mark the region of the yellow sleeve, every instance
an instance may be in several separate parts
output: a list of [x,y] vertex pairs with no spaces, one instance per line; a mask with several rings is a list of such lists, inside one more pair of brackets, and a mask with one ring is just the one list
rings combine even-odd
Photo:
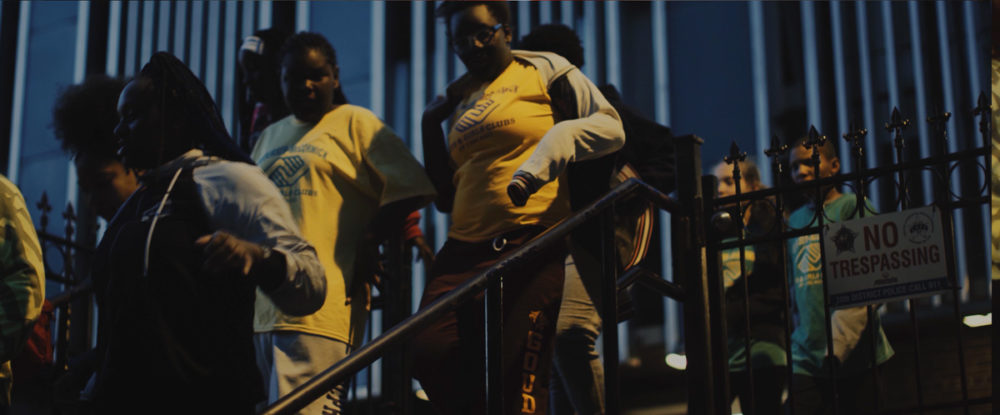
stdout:
[[355,133],[362,137],[360,141],[364,147],[362,151],[362,161],[377,180],[370,182],[372,194],[377,195],[380,207],[390,203],[415,197],[423,199],[422,205],[428,204],[434,197],[435,191],[421,164],[413,156],[402,140],[395,132],[372,115],[372,119],[356,123],[357,127]]

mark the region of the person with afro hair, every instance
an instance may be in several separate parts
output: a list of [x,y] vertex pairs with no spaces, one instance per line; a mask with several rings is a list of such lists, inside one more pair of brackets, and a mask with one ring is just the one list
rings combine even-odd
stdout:
[[116,107],[119,95],[126,84],[126,80],[99,75],[88,78],[83,83],[67,87],[58,97],[53,110],[53,130],[63,149],[73,157],[76,166],[78,181],[86,202],[90,204],[98,216],[109,221],[122,203],[139,187],[136,172],[126,168],[117,157],[118,144],[113,131],[119,119]]

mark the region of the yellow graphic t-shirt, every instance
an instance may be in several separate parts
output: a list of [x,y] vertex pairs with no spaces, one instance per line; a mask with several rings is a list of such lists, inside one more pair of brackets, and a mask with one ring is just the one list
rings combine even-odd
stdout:
[[[416,161],[400,138],[367,109],[351,105],[341,105],[328,113],[316,124],[302,122],[290,116],[268,127],[262,134],[251,155],[254,160],[277,186],[288,203],[306,240],[314,246],[327,275],[327,293],[324,305],[314,314],[301,317],[288,316],[281,313],[265,294],[258,291],[255,309],[255,331],[289,330],[324,336],[356,345],[360,342],[366,317],[365,302],[363,297],[351,302],[351,294],[361,294],[358,289],[363,277],[354,275],[356,248],[361,242],[367,227],[380,207],[389,203],[413,197],[422,197],[428,204],[435,192],[421,165]],[[345,287],[350,287],[356,293],[347,293]]]
[[550,226],[569,214],[568,192],[564,176],[544,186],[529,198],[526,206],[516,207],[509,199],[505,189],[519,166],[528,159],[542,137],[554,124],[551,102],[544,83],[537,70],[528,63],[515,59],[495,80],[461,102],[452,117],[448,137],[450,156],[457,166],[454,179],[456,190],[449,237],[470,242],[487,240],[526,225]]

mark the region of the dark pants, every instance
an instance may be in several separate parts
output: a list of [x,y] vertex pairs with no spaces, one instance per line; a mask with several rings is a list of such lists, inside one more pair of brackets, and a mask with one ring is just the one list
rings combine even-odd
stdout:
[[[794,397],[794,406],[789,405],[792,409],[789,413],[793,415],[834,414],[834,386],[838,394],[836,400],[838,414],[845,414],[856,415],[876,412],[877,396],[885,398],[885,392],[882,387],[875,382],[875,375],[873,369],[861,373],[840,378],[835,381],[828,378],[816,377],[794,374],[790,386],[790,392]],[[878,374],[881,376],[881,367],[877,367]]]
[[[560,243],[541,252],[522,266],[503,273],[503,344],[501,348],[503,363],[503,397],[505,414],[528,413],[544,414],[548,406],[548,391],[554,333],[563,285],[565,245]],[[451,311],[416,337],[413,344],[415,374],[436,409],[443,415],[485,413],[485,344],[484,295],[481,295]],[[421,302],[424,307],[490,266],[538,233],[540,229],[532,228],[507,237],[507,245],[497,253],[492,242],[470,243],[449,239],[438,254]]]
[[780,366],[770,366],[768,367],[755,367],[753,371],[753,402],[751,406],[750,389],[748,371],[738,371],[730,372],[730,378],[731,400],[739,397],[742,413],[747,415],[758,414],[780,414],[782,394],[786,385],[787,371],[786,367]]

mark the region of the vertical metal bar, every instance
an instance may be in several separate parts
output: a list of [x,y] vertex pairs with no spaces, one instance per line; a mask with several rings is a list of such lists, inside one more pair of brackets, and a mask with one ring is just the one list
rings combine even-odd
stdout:
[[[381,392],[383,365],[387,358],[391,358],[390,353],[387,351],[382,357],[373,362],[368,368],[369,373],[368,378],[367,392],[369,413],[374,413],[375,404],[375,397],[381,396]],[[383,322],[389,315],[387,309],[391,308],[386,303],[387,298],[384,293],[380,290],[378,294],[383,304],[377,309],[372,312],[370,320],[367,342],[371,341],[382,333]]]
[[[866,162],[868,166],[877,166],[877,125],[874,119],[874,102],[870,58],[867,13],[867,3],[854,3],[857,21],[859,68],[860,72],[861,88],[865,127],[869,129],[871,133],[866,137],[865,146],[869,150],[866,155]],[[880,211],[880,197],[877,187],[873,187],[870,192],[872,205],[876,211]]]
[[822,131],[822,110],[820,97],[819,76],[819,69],[817,53],[815,18],[815,10],[811,1],[800,1],[801,12],[803,59],[804,66],[808,123],[816,126],[817,130]]
[[[764,154],[769,144],[770,119],[769,106],[765,37],[766,38],[764,10],[764,3],[760,2],[747,2],[749,14],[752,75],[753,83],[756,155]],[[770,165],[766,163],[760,163],[760,177],[765,185],[772,185],[771,180],[772,174]]]
[[169,23],[171,15],[171,6],[174,2],[161,2],[159,3],[157,32],[156,51],[167,51],[170,37],[169,34],[171,27]]
[[[984,80],[989,85],[990,75],[984,71],[989,65],[981,66],[979,46],[975,35],[976,23],[975,16],[980,15],[981,11],[974,10],[982,5],[968,1],[962,4],[965,41],[971,91],[970,97],[978,97],[980,93],[987,90],[981,86]],[[985,205],[981,207],[981,213],[977,221],[984,229],[989,228],[985,225],[990,223],[989,207]],[[985,278],[987,298],[992,299],[992,289],[991,272],[982,272]],[[984,246],[991,246],[991,233],[983,231],[982,234],[984,238]],[[982,266],[984,271],[991,269],[989,254],[984,256],[985,262]],[[966,146],[968,148],[974,148],[979,146],[974,139],[970,139]],[[984,165],[988,165],[988,157],[984,157],[980,162]]]
[[[937,28],[942,91],[945,106],[944,111],[955,112],[957,108],[955,104],[955,93],[953,83],[951,51],[951,43],[949,37],[948,13],[947,2],[943,1],[936,1],[936,10]],[[957,270],[956,281],[960,288],[968,285],[968,271],[967,258],[962,255],[955,258],[957,262]],[[956,132],[956,122],[947,123],[948,140],[946,148],[942,150],[942,154],[958,152],[958,136]],[[956,212],[949,210],[950,214],[954,219],[954,227],[958,229],[964,229],[964,213],[960,210]],[[954,241],[956,252],[967,252],[965,238],[959,238]],[[961,185],[959,175],[945,175],[951,178],[951,188],[958,189]],[[969,294],[968,290],[959,290],[962,302],[968,301]],[[945,185],[944,192],[948,192],[949,188]],[[950,199],[950,195],[946,194],[946,198]]]
[[220,34],[221,12],[222,2],[211,2],[207,4],[208,8],[208,14],[206,20],[208,23],[207,28],[205,50],[205,71],[202,78],[208,91],[216,101],[218,100],[219,58]]
[[255,21],[257,14],[256,7],[263,7],[267,3],[259,2],[248,2],[243,4],[242,15],[242,22],[240,26],[239,39],[236,40],[242,45],[242,39],[252,34],[256,30]]
[[[432,82],[434,94],[444,94],[448,81],[448,67],[449,49],[448,45],[445,25],[442,19],[435,19],[434,44],[433,78]],[[435,251],[439,251],[447,238],[449,220],[449,216],[434,209],[428,209],[433,212],[434,237],[433,240]],[[415,287],[422,291],[425,285],[415,283]],[[415,297],[414,304],[419,304],[419,297]],[[413,290],[416,294],[419,290]]]
[[583,32],[584,61],[593,63],[590,65],[586,65],[583,69],[584,74],[592,81],[597,84],[601,84],[597,77],[598,65],[593,64],[598,62],[597,21],[597,2],[583,2],[583,28],[578,28],[578,32]]
[[149,60],[153,53],[153,47],[155,18],[154,14],[156,6],[155,2],[151,0],[144,0],[142,3],[142,16],[139,64],[139,68]]
[[[619,17],[619,5],[617,1],[604,1],[605,53],[606,83],[614,85],[620,88],[622,84],[621,75],[621,58],[620,51],[621,47]],[[606,360],[616,355],[619,362],[626,360],[629,353],[629,327],[627,322],[623,322],[616,327],[617,347],[618,353],[610,353],[608,349],[604,349],[604,355]]]
[[[915,302],[911,297],[907,302],[911,325],[914,333],[914,362],[916,373],[914,377],[917,389],[916,394],[918,405],[918,413],[923,413],[923,394],[922,383],[920,374],[921,370],[919,326],[916,314]],[[905,210],[909,208],[908,197],[907,198],[908,190],[907,181],[903,170],[898,170],[897,175],[900,203],[900,210]],[[902,128],[897,126],[894,143],[896,164],[901,164],[904,160],[903,149]],[[878,362],[873,362],[874,366]]]
[[[236,65],[237,47],[240,41],[237,30],[238,8],[241,4],[237,2],[225,2],[225,13],[224,30],[221,35],[223,44],[220,50],[223,52],[221,66],[222,70],[221,77],[221,96],[216,97],[216,101],[221,104],[221,116],[228,131],[232,132],[236,131],[235,109],[236,81]],[[250,6],[253,3],[241,3]]]
[[885,49],[886,81],[889,92],[889,100],[888,105],[890,109],[899,106],[899,90],[897,78],[897,73],[895,45],[893,17],[891,9],[892,7],[892,2],[883,0],[881,3],[881,11],[883,35],[883,45]]
[[617,289],[618,261],[615,247],[614,218],[614,203],[601,216],[602,278],[601,290],[603,311],[601,309],[602,327],[602,344],[604,357],[605,413],[609,415],[615,415],[620,413],[619,393],[619,336],[617,320]]
[[273,12],[272,2],[256,2],[258,9],[257,28],[260,29],[270,28],[273,24],[272,22]]
[[[907,3],[910,31],[910,36],[914,78],[914,84],[916,95],[917,120],[926,120],[928,116],[923,54],[922,55],[921,24],[918,2],[912,0]],[[926,122],[917,122],[919,137],[919,150],[920,158],[930,157],[930,139]],[[933,178],[930,171],[922,170],[923,203],[926,205],[931,203],[932,197],[932,182]]]
[[139,48],[138,42],[139,38],[139,12],[142,2],[135,2],[133,3],[125,3],[127,16],[126,21],[125,52],[125,62],[123,75],[130,76],[138,72]]
[[[958,352],[958,361],[961,391],[963,407],[963,413],[967,415],[970,414],[968,386],[963,335],[963,326],[961,310],[961,305],[959,292],[961,288],[958,283],[958,279],[952,274],[951,282],[952,304],[954,318],[952,325],[955,329],[955,334]],[[941,210],[944,216],[943,225],[943,232],[945,232],[946,256],[949,272],[953,273],[955,269],[955,259],[962,256],[955,254],[955,248],[953,243],[955,235],[951,220],[952,208],[946,208]]]
[[522,38],[530,32],[532,28],[531,21],[531,12],[530,8],[531,2],[525,1],[517,2],[517,32],[518,38]]
[[[826,267],[820,266],[823,301],[826,346],[828,355],[833,353],[832,324],[831,318],[832,314],[829,303],[828,295],[827,272]],[[822,235],[825,217],[825,194],[821,185],[816,183],[813,204],[815,211],[814,220],[820,230],[809,236],[816,236],[819,246],[819,252],[826,252]],[[810,136],[810,141],[812,149],[811,159],[815,170],[813,176],[817,180],[822,177],[820,173],[820,147],[825,141],[826,137],[817,137],[813,134],[816,130],[811,127]],[[829,369],[832,389],[832,405],[834,414],[839,414],[838,392],[837,383],[837,371],[836,364],[831,364]]]
[[[731,409],[729,398],[731,394],[730,369],[728,365],[728,345],[726,341],[727,323],[725,316],[727,306],[725,300],[724,285],[722,284],[721,255],[718,245],[720,241],[715,232],[706,229],[704,233],[705,237],[705,272],[707,276],[705,288],[708,294],[709,307],[712,313],[709,315],[710,343],[706,348],[710,354],[710,360],[714,362],[712,368],[714,381],[712,387],[716,389],[715,406],[717,410],[724,414],[730,413]],[[718,187],[718,179],[711,175],[701,176],[701,185],[704,198],[704,217],[708,218],[714,214],[715,198]],[[709,226],[710,221],[706,221],[704,226]],[[741,402],[741,409],[745,403]]]
[[[843,27],[841,13],[842,4],[838,2],[829,2],[830,10],[834,61],[833,65],[835,82],[837,127],[837,134],[848,132],[846,81],[843,42]],[[841,162],[841,171],[851,171],[860,170],[859,168],[852,166],[853,159],[850,155],[850,148],[846,146],[839,146],[839,158]]]
[[106,74],[113,77],[118,75],[119,52],[119,48],[121,33],[121,23],[122,15],[121,11],[122,3],[119,1],[111,1],[109,7],[109,25],[107,45],[107,52],[105,68]]
[[172,53],[186,63],[190,61],[186,54],[187,49],[186,40],[188,32],[191,30],[190,23],[190,11],[188,2],[175,2],[175,18],[173,32],[174,37]]
[[498,415],[506,413],[505,408],[513,403],[504,401],[504,396],[503,331],[503,275],[498,275],[488,285],[485,296],[485,310],[486,338],[484,343],[486,347],[486,403],[488,415]]
[[[295,21],[295,32],[309,31],[310,27],[310,2],[300,0],[296,1],[295,14],[296,12]],[[379,20],[378,25],[381,26],[384,22]],[[373,9],[375,3],[382,3],[380,2],[373,2]],[[371,30],[375,30],[375,26],[373,26]],[[380,7],[384,8],[384,4]]]
[[[786,370],[788,394],[788,407],[794,411],[796,398],[792,386],[794,371],[791,337],[794,327],[790,282],[788,276],[790,275],[788,266],[787,249],[779,249],[779,263],[782,271],[783,291],[785,306],[785,323],[784,327],[785,343]],[[772,171],[776,178],[782,173],[781,159],[788,147],[783,150],[782,146],[775,135],[772,146],[767,154],[772,157]],[[780,193],[775,196],[776,218],[785,218],[784,193]],[[786,222],[782,220],[779,232],[786,232]],[[781,243],[787,247],[787,241],[782,239]]]
[[[744,298],[744,322],[745,327],[744,342],[746,360],[745,364],[747,372],[747,394],[750,398],[746,409],[743,408],[744,402],[740,399],[741,410],[756,413],[756,401],[752,359],[752,345],[751,340],[752,336],[750,314],[750,300],[749,277],[746,267],[746,259],[745,246],[741,244],[739,248],[739,272],[743,282]],[[746,229],[743,213],[744,206],[738,201],[735,220],[737,231],[737,240],[741,242],[745,240],[744,233]],[[735,186],[735,192],[737,196],[742,195],[741,182],[741,172],[739,166],[739,160],[733,160],[733,178]],[[724,317],[719,319],[723,322],[722,328],[727,323],[725,317],[725,303],[724,299],[720,303],[719,313]],[[719,336],[728,335],[727,331],[722,331]],[[751,208],[748,203],[747,208]],[[728,357],[728,352],[724,356]]]
[[371,2],[371,26],[370,86],[371,84],[370,95],[371,110],[380,118],[385,118],[385,89],[386,67],[385,57],[386,51],[385,27],[386,15],[386,6],[384,2],[379,1]]
[[678,200],[685,211],[672,216],[673,223],[675,275],[683,276],[687,297],[684,302],[685,334],[685,346],[688,364],[686,372],[688,379],[688,412],[694,414],[716,414],[712,355],[708,350],[711,344],[710,312],[706,273],[705,275],[704,222],[702,204],[702,190],[699,178],[701,174],[701,139],[690,135],[676,138]]
[[418,161],[423,162],[422,146],[417,138],[421,135],[421,127],[422,109],[426,103],[426,78],[426,9],[424,3],[411,3],[411,9],[410,20],[411,30],[409,35],[410,39],[410,91],[409,138],[410,150]]
[[575,25],[574,1],[562,0],[564,1],[560,1],[561,10],[560,15],[560,20],[562,24],[574,29]]
[[[412,261],[411,250],[403,239],[402,234],[389,239],[386,245],[386,254],[388,261],[389,279],[384,283],[393,285],[379,295],[385,300],[382,302],[384,311],[383,324],[377,331],[380,335],[383,327],[394,327],[411,314],[411,296],[412,286],[409,278]],[[406,350],[389,350],[385,353],[380,386],[381,395],[386,403],[392,403],[396,414],[405,415],[412,413],[413,409],[411,394],[412,362]]]
[[[75,49],[74,64],[73,83],[76,84],[83,82],[85,76],[89,26],[90,3],[86,1],[79,1],[77,11],[77,27]],[[75,164],[71,159],[67,163],[67,189],[66,198],[67,202],[78,206],[78,194],[77,177]]]
[[604,8],[605,44],[605,82],[621,88],[621,57],[620,53],[621,45],[619,23],[619,3],[615,0],[611,0],[603,2]]
[[31,22],[31,1],[22,1],[20,5],[18,25],[17,48],[15,62],[10,138],[7,178],[17,186],[19,179],[19,170],[24,112],[26,79],[27,55],[29,44],[29,37]]
[[[654,89],[655,121],[663,125],[670,125],[669,86],[669,72],[667,10],[667,2],[652,2],[652,41],[654,69]],[[659,210],[658,215],[661,252],[661,275],[672,282],[679,283],[673,272],[671,217],[666,211]],[[680,326],[679,322],[680,304],[675,301],[663,301],[664,317],[664,339],[667,353],[676,352],[680,345]]]
[[539,24],[547,24],[552,23],[553,19],[553,5],[551,1],[546,1],[542,2],[539,2]]
[[191,11],[189,46],[188,45],[189,66],[196,76],[203,77],[203,62],[202,55],[204,48],[203,32],[204,24],[204,11],[205,3],[190,3]]

